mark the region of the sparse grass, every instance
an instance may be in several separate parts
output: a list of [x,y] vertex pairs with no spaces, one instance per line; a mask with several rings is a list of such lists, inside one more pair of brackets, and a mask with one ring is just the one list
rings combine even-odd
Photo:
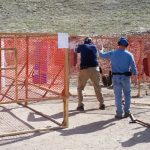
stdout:
[[0,0],[1,1],[0,6],[0,17],[1,21],[0,26],[0,32],[49,32],[53,33],[58,32],[68,32],[69,34],[82,35],[89,34],[87,35],[96,34],[101,35],[119,34],[129,32],[131,31],[134,32],[143,30],[146,31],[150,30],[150,0],[8,0],[4,1]]

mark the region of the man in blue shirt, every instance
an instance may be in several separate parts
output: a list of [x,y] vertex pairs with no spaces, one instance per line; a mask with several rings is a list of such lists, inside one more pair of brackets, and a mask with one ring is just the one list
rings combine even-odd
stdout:
[[97,98],[100,103],[99,108],[99,109],[104,110],[105,108],[105,107],[101,91],[100,82],[99,64],[98,63],[98,51],[96,47],[93,43],[91,38],[88,37],[84,39],[84,44],[78,45],[77,49],[76,47],[76,52],[77,52],[79,56],[80,53],[80,62],[76,64],[80,65],[80,68],[78,78],[78,85],[77,89],[78,93],[78,105],[77,110],[82,111],[84,111],[83,96],[82,91],[83,91],[88,80],[89,79],[92,81]]
[[124,111],[124,117],[128,117],[130,114],[131,93],[130,77],[132,73],[133,76],[133,79],[136,83],[136,77],[137,71],[136,66],[133,55],[128,51],[126,49],[128,45],[128,41],[127,39],[122,37],[122,38],[119,39],[118,44],[118,49],[116,50],[106,52],[100,51],[100,57],[105,58],[109,58],[111,62],[112,72],[113,77],[112,79],[114,92],[115,96],[116,108],[117,108],[115,117],[117,118],[121,118],[123,117],[122,100],[122,92],[123,90],[125,100]]

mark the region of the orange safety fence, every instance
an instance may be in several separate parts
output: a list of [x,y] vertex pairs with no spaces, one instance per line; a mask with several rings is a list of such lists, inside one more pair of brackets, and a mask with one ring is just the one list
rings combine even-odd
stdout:
[[[69,79],[68,75],[69,71],[69,49],[65,48],[58,48],[58,35],[42,34],[31,33],[33,34],[27,33],[0,33],[0,104],[13,103],[17,103],[21,105],[30,109],[36,113],[50,120],[60,126],[67,127],[68,125],[68,107],[69,85]],[[58,99],[62,99],[63,107],[63,121],[64,122],[60,123],[49,117],[27,106],[28,102],[33,101],[38,101],[49,100],[51,99],[53,100]],[[44,130],[48,130],[46,127]]]
[[[129,42],[128,50],[133,53],[137,67],[138,73],[138,77],[140,81],[143,81],[143,77],[144,79],[144,81],[149,81],[150,71],[150,35],[148,34],[144,35],[127,35]],[[94,42],[98,48],[99,49],[103,48],[101,47],[103,46],[106,51],[109,50],[116,49],[118,40],[121,37],[114,36],[110,37],[104,36],[94,36],[92,37]],[[72,59],[71,65],[74,66],[76,65],[77,59],[76,53],[74,51],[77,44],[83,43],[84,36],[78,36],[74,37],[71,37],[70,40],[71,55]],[[111,71],[110,61],[105,59],[100,59],[100,64],[104,74],[108,74],[109,72],[110,69]],[[146,77],[145,79],[144,77],[145,75]],[[73,68],[72,71],[74,71]]]
[[[1,69],[0,73],[1,77],[0,86],[0,102],[12,102],[16,100],[15,92],[18,92],[18,100],[36,100],[63,97],[64,92],[65,88],[65,49],[58,49],[58,39],[57,35],[31,34],[0,34],[1,54]],[[16,49],[17,57],[15,61],[15,51]],[[15,83],[17,80],[17,90],[15,84]],[[17,75],[14,74],[17,69]]]
[[[66,89],[65,84],[66,79],[65,74],[65,49],[58,49],[58,35],[38,34],[0,34],[1,57],[0,86],[0,103],[6,103],[20,101],[36,100],[53,99],[63,97],[65,89]],[[138,77],[141,82],[145,75],[148,77],[150,74],[150,49],[149,51],[150,43],[150,35],[128,35],[129,42],[129,46],[128,48],[134,55],[138,70]],[[95,36],[93,39],[99,50],[103,47],[107,50],[116,49],[117,43],[119,37]],[[70,68],[71,74],[75,69],[77,59],[76,54],[74,50],[77,44],[83,43],[84,36],[70,36]],[[108,74],[110,69],[111,69],[109,60],[100,59],[100,64],[104,73],[104,74]],[[149,77],[144,80],[149,81]]]

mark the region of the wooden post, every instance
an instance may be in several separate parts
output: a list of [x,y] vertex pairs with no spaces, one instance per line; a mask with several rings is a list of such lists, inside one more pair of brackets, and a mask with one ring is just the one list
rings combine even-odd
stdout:
[[16,46],[17,38],[15,34],[14,38],[14,42],[15,54],[15,90],[16,100],[14,101],[18,102],[18,80],[17,82],[18,78],[18,72],[17,74],[18,68],[18,55],[17,57],[18,54]]
[[0,134],[0,137],[16,136],[19,135],[32,133],[39,132],[37,133],[41,132],[52,131],[63,129],[62,127],[52,127],[54,128],[50,127],[45,127],[43,128],[37,128],[29,130],[19,131],[6,133]]
[[[2,89],[1,85],[2,87],[2,81],[1,80],[2,76],[1,78],[2,73],[1,72],[1,68],[0,70],[0,95],[1,93],[1,87]],[[1,67],[1,48],[0,50],[0,69]],[[1,47],[1,37],[0,39],[0,49]]]
[[26,36],[26,73],[25,86],[25,105],[29,104],[28,103],[28,75],[29,71],[28,73],[29,61],[29,38],[30,37]]
[[144,47],[144,43],[142,38],[140,41],[141,45],[140,52],[140,56],[138,66],[139,71],[138,69],[139,73],[138,76],[138,90],[137,97],[140,97],[141,91],[141,73],[142,59],[142,54]]
[[149,78],[150,76],[150,53],[147,54],[148,64],[148,68]]
[[62,125],[62,126],[67,127],[68,127],[69,123],[68,118],[68,105],[69,91],[69,57],[68,52],[69,54],[69,49],[65,49],[65,60],[64,75],[65,73],[64,82],[64,89],[65,93],[63,98],[64,110],[64,119]]

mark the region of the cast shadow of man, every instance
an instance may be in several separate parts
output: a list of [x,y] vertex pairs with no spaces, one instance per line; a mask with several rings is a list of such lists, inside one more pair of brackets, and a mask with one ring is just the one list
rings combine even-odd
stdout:
[[[39,114],[35,115],[37,114],[33,112],[30,112],[28,116],[28,121],[36,122],[37,121],[46,121],[47,119],[42,116],[38,115]],[[78,114],[90,112],[95,110],[97,109],[90,109],[86,110],[83,112],[78,111],[74,110],[69,110],[69,117],[74,116]],[[63,118],[63,112],[59,112],[59,113],[51,115],[47,115],[47,117],[55,119],[58,119]]]
[[[115,121],[118,121],[114,118],[112,118],[110,119],[101,121],[93,122],[89,124],[86,124],[81,126],[75,127],[77,128],[62,130],[58,130],[58,132],[60,132],[62,136],[67,136],[77,134],[85,134],[98,131],[98,130],[102,130],[111,126],[115,125]],[[41,116],[36,118],[34,113],[31,113],[28,118],[28,121],[44,121],[47,119],[42,117]],[[63,113],[62,112],[60,113],[49,116],[50,117],[54,119],[57,119],[62,117]],[[80,112],[75,110],[71,110],[70,109],[69,114],[70,117],[78,114],[82,112]],[[85,113],[96,110],[94,109],[91,109],[87,110],[81,113]]]
[[135,133],[133,137],[128,140],[124,142],[122,142],[122,146],[125,147],[130,147],[140,143],[149,143],[150,141],[150,128],[147,128],[143,131],[141,131],[137,133]]
[[62,136],[67,136],[77,134],[85,134],[95,132],[99,130],[102,130],[111,126],[115,125],[114,121],[116,121],[116,120],[115,118],[111,118],[111,119],[100,121],[95,122],[88,124],[76,127],[76,128],[65,130],[60,130],[59,133],[60,131]]

